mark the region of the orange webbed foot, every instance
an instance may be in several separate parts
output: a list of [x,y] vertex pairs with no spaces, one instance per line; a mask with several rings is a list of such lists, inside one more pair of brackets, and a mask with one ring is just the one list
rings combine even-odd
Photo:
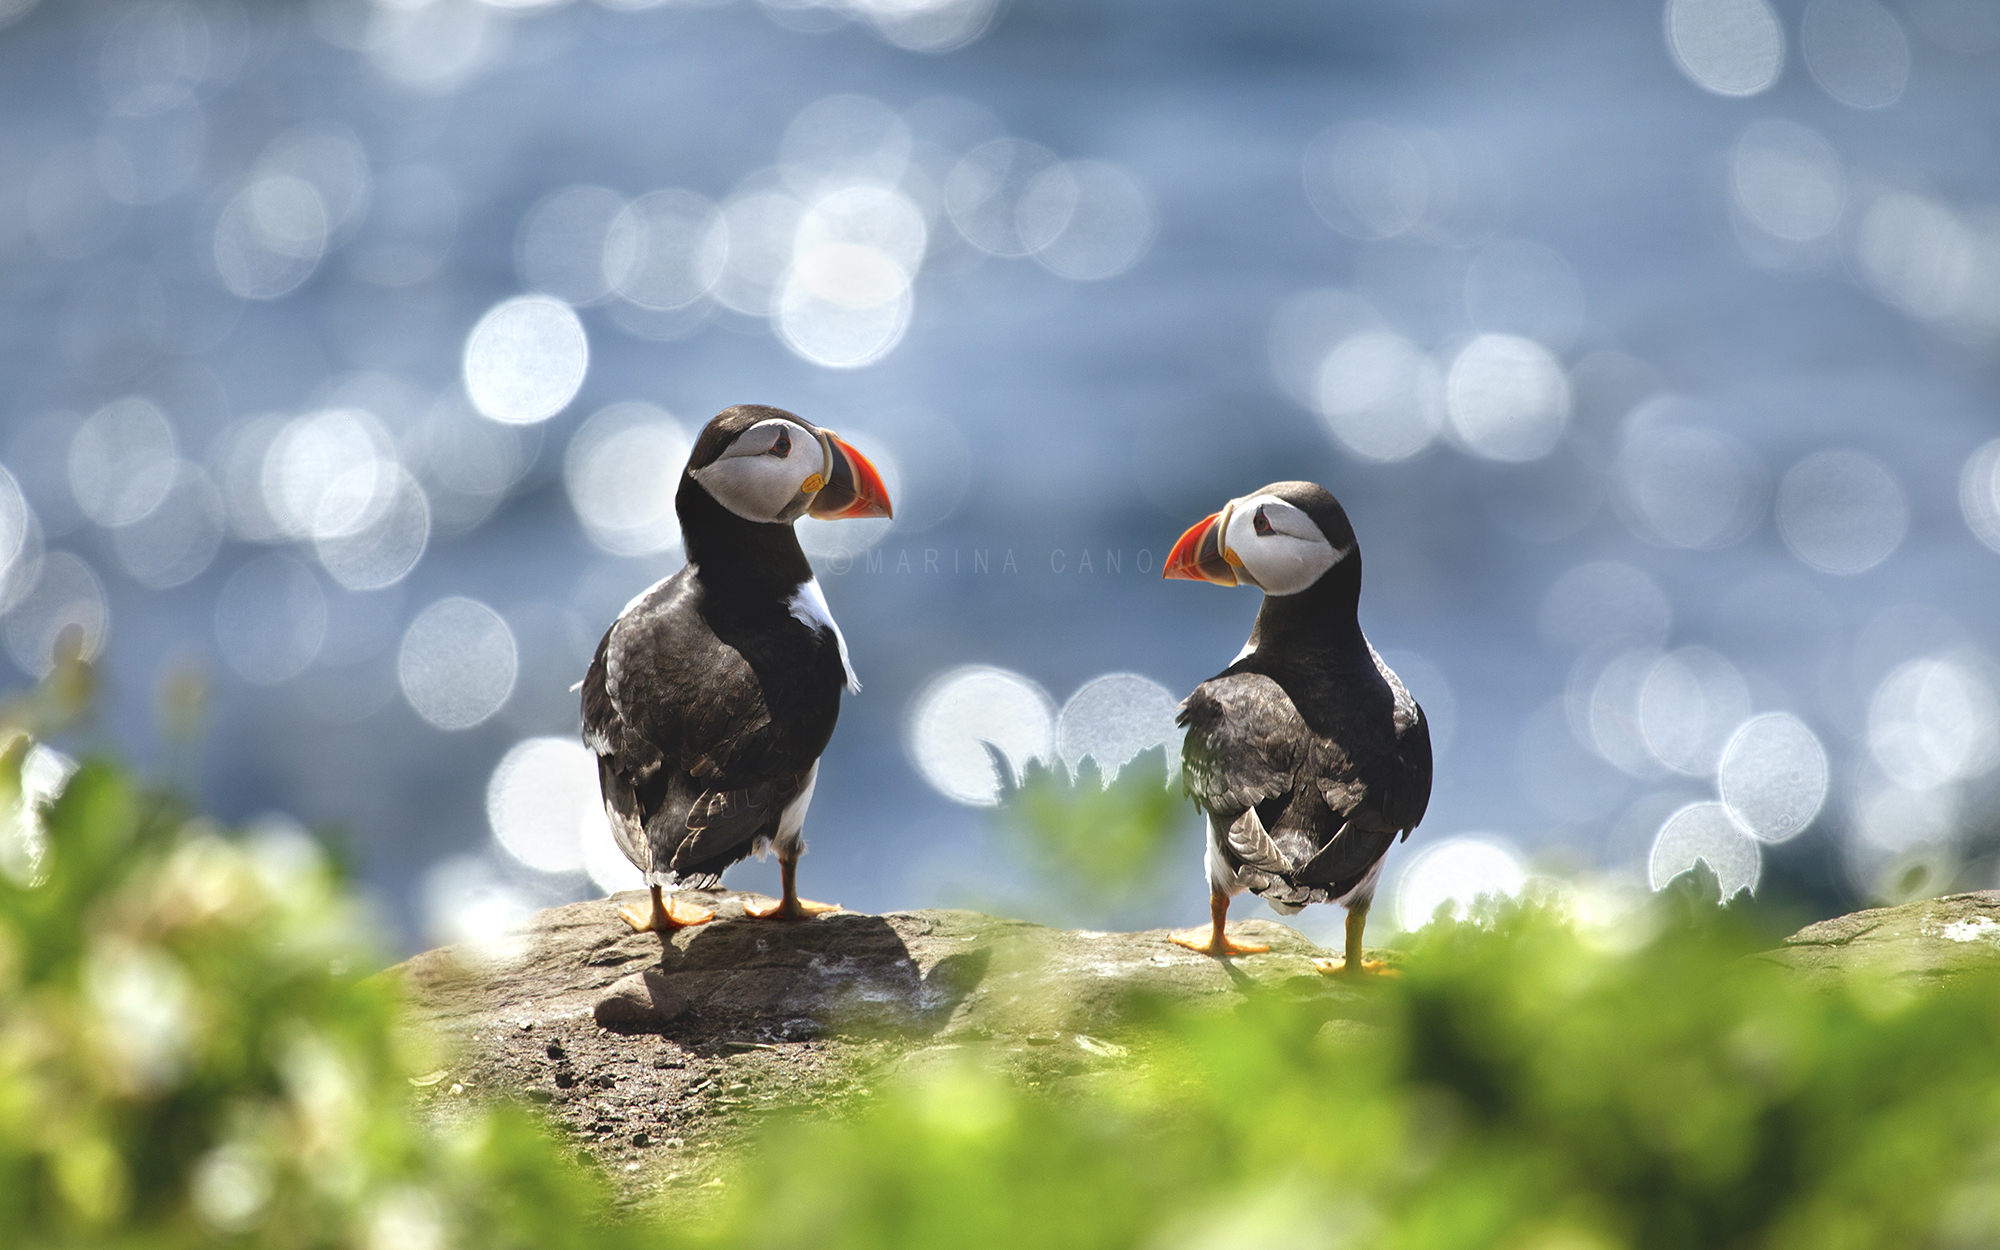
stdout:
[[767,903],[745,903],[744,908],[746,917],[765,920],[796,921],[811,919],[815,916],[843,910],[839,904],[830,904],[795,898],[777,900]]
[[1202,954],[1218,957],[1264,953],[1270,951],[1268,944],[1240,942],[1230,938],[1226,934],[1218,935],[1209,930],[1193,930],[1182,933],[1171,934],[1168,939],[1172,943]]
[[711,921],[715,915],[712,911],[677,899],[669,898],[663,900],[656,898],[650,908],[627,906],[619,908],[620,916],[636,931],[669,933],[678,929],[697,926]]
[[1350,966],[1350,961],[1343,958],[1329,958],[1313,960],[1315,970],[1326,976],[1349,976],[1358,978],[1367,976],[1400,977],[1402,973],[1391,964],[1377,960],[1360,960],[1358,966]]

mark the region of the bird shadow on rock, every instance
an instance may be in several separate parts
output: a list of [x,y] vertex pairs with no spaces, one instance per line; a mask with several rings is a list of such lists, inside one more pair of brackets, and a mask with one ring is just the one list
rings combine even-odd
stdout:
[[929,1036],[939,1031],[986,974],[991,954],[983,948],[946,955],[924,971],[893,924],[881,916],[838,912],[799,922],[769,922],[720,916],[677,942],[663,936],[659,962],[614,983],[594,1013],[600,1025],[624,1033],[725,1034],[768,1041],[799,1041],[830,1034],[853,1036]]

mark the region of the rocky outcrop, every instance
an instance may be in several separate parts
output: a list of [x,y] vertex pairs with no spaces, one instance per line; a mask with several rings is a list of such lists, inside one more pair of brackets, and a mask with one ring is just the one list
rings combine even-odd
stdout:
[[432,950],[395,968],[416,1021],[440,1034],[449,1048],[445,1067],[419,1078],[419,1099],[441,1119],[479,1099],[516,1098],[543,1105],[634,1197],[713,1183],[716,1154],[771,1109],[832,1112],[873,1083],[971,1052],[1044,1085],[1101,1076],[1126,1056],[1119,1023],[1136,999],[1157,996],[1228,1010],[1255,986],[1322,1000],[1330,1020],[1348,1021],[1365,1010],[1365,998],[1347,983],[1315,972],[1312,960],[1329,956],[1286,925],[1251,919],[1231,928],[1238,936],[1272,944],[1270,954],[1222,962],[1171,945],[1162,930],[1134,933],[1064,931],[955,909],[873,915],[834,913],[796,924],[747,920],[742,895],[690,893],[683,896],[717,911],[716,921],[670,935],[634,933],[617,914],[618,904],[640,901],[638,893],[551,909],[489,945]]
[[1853,913],[1810,925],[1788,938],[1780,948],[1758,957],[1792,969],[1814,981],[1831,982],[1860,972],[1907,983],[1934,984],[1974,969],[1990,969],[2000,962],[2000,891],[1980,891]]
[[[489,945],[429,951],[396,968],[415,1019],[446,1041],[446,1066],[416,1079],[419,1101],[444,1120],[482,1100],[511,1098],[544,1106],[588,1158],[610,1169],[628,1199],[699,1203],[718,1181],[719,1154],[771,1110],[834,1114],[877,1082],[898,1080],[923,1067],[973,1056],[1045,1088],[1111,1078],[1145,1037],[1120,1028],[1135,1002],[1148,996],[1227,1011],[1256,989],[1315,1000],[1333,1036],[1366,1032],[1369,996],[1343,980],[1319,975],[1311,961],[1329,956],[1286,925],[1252,919],[1233,927],[1238,936],[1271,944],[1271,953],[1221,962],[1172,946],[1162,930],[1133,933],[1066,931],[959,910],[832,914],[793,924],[747,920],[741,894],[689,894],[718,913],[715,922],[667,936],[633,933],[616,912],[637,893],[548,910]],[[1829,984],[1861,970],[1913,983],[1933,983],[2000,960],[2000,892],[1984,892],[1856,913],[1809,926],[1760,958]]]

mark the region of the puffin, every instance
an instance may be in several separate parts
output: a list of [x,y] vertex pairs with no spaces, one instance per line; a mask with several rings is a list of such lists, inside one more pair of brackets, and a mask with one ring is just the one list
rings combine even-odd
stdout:
[[679,480],[675,502],[686,554],[686,566],[632,598],[603,636],[581,685],[582,739],[596,757],[603,801],[615,841],[649,883],[650,907],[620,909],[634,930],[665,932],[710,921],[714,913],[672,896],[674,889],[716,887],[725,869],[750,855],[775,850],[782,868],[782,899],[744,909],[751,918],[798,920],[839,908],[800,899],[794,882],[805,820],[823,753],[835,728],[842,690],[859,691],[846,643],[792,527],[797,518],[851,519],[892,516],[889,497],[875,466],[832,431],[774,406],[738,405],[715,415],[700,433]]
[[1356,975],[1379,969],[1362,958],[1362,934],[1387,853],[1422,821],[1433,784],[1428,724],[1419,704],[1366,638],[1358,621],[1362,558],[1348,515],[1333,494],[1311,482],[1285,480],[1236,499],[1182,534],[1163,565],[1163,577],[1258,588],[1264,596],[1247,643],[1227,669],[1197,686],[1181,705],[1183,788],[1207,818],[1206,868],[1211,890],[1211,927],[1172,935],[1172,942],[1214,956],[1261,953],[1269,946],[1232,940],[1224,930],[1230,899],[1247,888],[1284,915],[1330,901],[1347,908],[1344,961],[1315,961],[1320,972]]

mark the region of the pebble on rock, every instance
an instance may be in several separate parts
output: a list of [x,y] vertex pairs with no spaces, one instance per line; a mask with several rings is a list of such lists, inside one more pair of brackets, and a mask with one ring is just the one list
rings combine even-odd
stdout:
[[668,984],[665,976],[658,969],[649,969],[618,979],[594,1005],[593,1017],[600,1026],[608,1028],[633,1028],[658,1027],[676,1019],[688,1010],[689,1001]]

